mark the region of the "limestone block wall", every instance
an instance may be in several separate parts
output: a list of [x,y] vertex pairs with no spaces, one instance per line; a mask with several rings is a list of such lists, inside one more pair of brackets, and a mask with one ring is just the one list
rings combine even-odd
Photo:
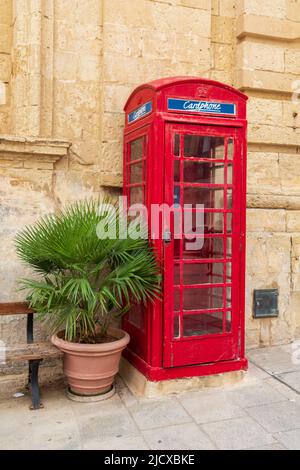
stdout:
[[10,132],[10,122],[11,84],[12,61],[11,60],[12,30],[12,2],[9,0],[1,0],[0,3],[0,126],[1,132]]
[[[300,179],[300,108],[299,97],[295,91],[299,93],[300,63],[299,39],[300,35],[300,3],[294,0],[278,0],[261,2],[253,0],[237,1],[236,33],[237,37],[236,56],[236,85],[250,96],[248,112],[249,125],[248,134],[248,251],[247,274],[247,333],[249,345],[257,346],[289,341],[299,333],[300,314],[299,307],[299,291],[297,243],[300,225],[299,213]],[[251,318],[251,305],[253,288],[279,288],[279,306],[280,314],[278,319],[258,321]]]

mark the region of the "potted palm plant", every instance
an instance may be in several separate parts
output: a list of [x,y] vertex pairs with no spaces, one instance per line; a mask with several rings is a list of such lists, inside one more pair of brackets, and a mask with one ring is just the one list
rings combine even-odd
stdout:
[[[79,395],[88,396],[106,393],[111,389],[115,375],[118,371],[122,351],[129,342],[129,334],[113,325],[128,310],[131,304],[152,301],[159,293],[160,276],[154,253],[145,237],[131,237],[127,230],[127,236],[120,236],[119,221],[122,216],[116,205],[107,199],[103,201],[81,201],[73,204],[56,214],[45,217],[32,226],[27,227],[16,236],[16,249],[21,260],[31,267],[36,275],[31,279],[22,279],[20,289],[24,289],[28,292],[27,299],[31,307],[39,313],[39,317],[49,323],[53,332],[52,343],[64,352],[64,370],[71,392]],[[105,221],[105,225],[115,223],[114,236],[101,236],[98,229]]]

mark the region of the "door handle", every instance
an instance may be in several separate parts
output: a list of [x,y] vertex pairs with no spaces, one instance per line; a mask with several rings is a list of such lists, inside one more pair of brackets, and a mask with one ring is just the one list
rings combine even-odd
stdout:
[[170,231],[164,231],[163,234],[163,239],[165,243],[170,243],[172,240],[172,235]]

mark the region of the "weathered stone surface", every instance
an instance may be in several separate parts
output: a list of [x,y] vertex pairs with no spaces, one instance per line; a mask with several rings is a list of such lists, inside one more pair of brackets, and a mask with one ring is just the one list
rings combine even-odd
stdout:
[[286,72],[294,74],[298,76],[299,76],[300,72],[300,51],[297,49],[288,49],[285,54],[285,68]]
[[243,12],[247,14],[251,14],[269,17],[273,17],[284,18],[287,13],[287,4],[286,0],[265,0],[263,3],[259,0],[245,0],[242,2],[240,2],[241,6]]
[[287,214],[287,231],[290,232],[300,232],[300,211],[288,211]]
[[246,36],[250,36],[254,37],[261,36],[263,41],[265,37],[283,40],[296,40],[298,36],[298,30],[299,26],[293,18],[293,21],[275,17],[270,17],[266,18],[265,16],[253,15],[247,14],[249,15],[240,15],[237,19],[236,30],[238,38],[242,38]]
[[286,214],[284,210],[261,210],[247,209],[247,228],[248,232],[285,232],[286,228]]
[[284,72],[285,62],[284,49],[276,45],[267,45],[259,42],[255,43],[244,41],[238,45],[237,50],[237,55],[238,59],[239,67],[248,70],[261,70],[277,72]]

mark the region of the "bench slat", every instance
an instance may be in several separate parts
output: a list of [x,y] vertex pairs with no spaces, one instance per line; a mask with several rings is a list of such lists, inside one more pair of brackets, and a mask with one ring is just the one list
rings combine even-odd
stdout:
[[29,360],[43,359],[58,358],[62,357],[63,353],[53,345],[47,342],[39,342],[41,343],[24,344],[18,345],[15,347],[9,347],[6,351],[6,362]]
[[27,303],[23,302],[13,302],[15,303],[9,302],[11,303],[0,303],[0,316],[3,315],[7,315],[26,314],[35,313],[34,310],[33,310],[29,308]]

